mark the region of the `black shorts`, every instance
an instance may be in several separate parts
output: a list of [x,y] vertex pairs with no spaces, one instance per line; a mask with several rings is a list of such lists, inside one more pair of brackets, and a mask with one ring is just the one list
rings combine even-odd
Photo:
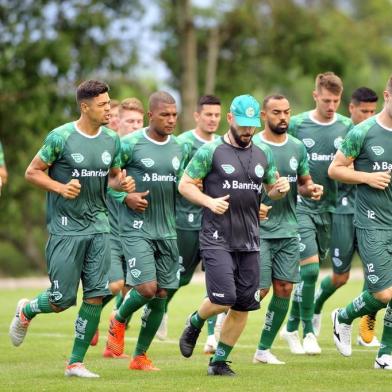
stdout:
[[231,252],[223,250],[211,249],[206,250],[202,250],[201,253],[206,272],[205,277],[206,281],[207,293],[210,300],[214,304],[230,306],[233,310],[240,311],[247,311],[256,310],[260,308],[259,287],[259,252]]

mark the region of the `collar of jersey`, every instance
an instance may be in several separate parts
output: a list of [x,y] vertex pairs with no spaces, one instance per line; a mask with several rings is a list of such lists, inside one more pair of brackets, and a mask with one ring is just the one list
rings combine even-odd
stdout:
[[288,136],[286,132],[286,138],[284,142],[280,143],[273,142],[265,139],[263,134],[262,133],[261,131],[259,135],[259,136],[262,141],[268,144],[275,146],[281,146],[285,145],[288,141]]
[[77,132],[83,136],[90,139],[93,139],[97,137],[101,134],[102,130],[102,127],[99,128],[99,130],[96,135],[89,135],[80,130],[77,126],[76,121],[73,124]]
[[147,129],[148,129],[147,127],[143,129],[143,133],[145,138],[151,142],[158,145],[163,145],[168,144],[171,138],[171,134],[170,136],[169,134],[167,140],[162,142],[157,142],[159,141],[154,140],[147,135]]
[[381,123],[381,121],[379,119],[379,113],[376,117],[376,122],[379,126],[388,131],[392,131],[392,128],[387,127]]
[[337,121],[337,115],[335,112],[333,118],[330,122],[326,123],[321,122],[317,120],[314,118],[314,114],[315,110],[313,110],[309,112],[309,117],[311,121],[321,126],[329,126],[333,124]]

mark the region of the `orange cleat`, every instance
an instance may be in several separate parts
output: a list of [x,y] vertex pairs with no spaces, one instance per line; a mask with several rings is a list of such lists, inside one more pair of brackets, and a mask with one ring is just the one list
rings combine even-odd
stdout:
[[103,357],[107,358],[122,359],[128,359],[131,357],[128,355],[123,353],[119,354],[116,354],[107,347],[105,347],[105,349],[103,353]]
[[155,367],[152,363],[152,361],[147,357],[145,353],[144,354],[138,355],[134,357],[133,358],[130,363],[129,368],[130,369],[134,370],[151,371],[159,371],[160,369]]
[[120,356],[124,353],[124,343],[125,327],[125,323],[118,322],[115,318],[113,314],[110,319],[110,323],[108,333],[108,337],[104,354],[107,350],[111,352],[113,358],[113,354],[116,358]]

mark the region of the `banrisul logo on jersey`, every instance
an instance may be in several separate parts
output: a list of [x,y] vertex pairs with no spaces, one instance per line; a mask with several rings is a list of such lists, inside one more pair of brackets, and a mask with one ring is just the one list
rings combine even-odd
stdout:
[[71,156],[76,163],[80,163],[83,162],[84,158],[84,156],[80,153],[74,153],[72,154],[71,155]]
[[225,173],[228,174],[232,174],[235,170],[235,168],[230,164],[222,164],[221,166]]
[[108,151],[104,151],[101,156],[102,161],[105,165],[109,165],[110,164],[112,159],[111,155]]
[[172,174],[164,175],[163,175],[156,173],[144,173],[142,180],[144,182],[176,182],[177,177]]
[[372,166],[373,171],[392,171],[392,163],[385,161],[379,162],[377,161],[373,163],[373,168]]
[[244,190],[248,190],[257,191],[257,193],[261,193],[262,189],[262,184],[258,184],[250,182],[249,183],[241,182],[234,180],[228,181],[230,180],[225,180],[222,184],[222,189]]
[[141,159],[141,161],[142,162],[144,166],[148,168],[153,166],[155,163],[153,159],[149,158],[145,158]]
[[101,170],[94,170],[80,169],[82,170],[77,169],[73,169],[72,174],[71,172],[71,177],[75,178],[84,177],[105,177],[108,175],[109,171],[100,169]]

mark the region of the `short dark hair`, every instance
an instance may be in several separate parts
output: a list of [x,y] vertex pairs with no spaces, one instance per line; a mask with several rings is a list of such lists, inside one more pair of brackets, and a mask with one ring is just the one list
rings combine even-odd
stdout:
[[79,106],[82,101],[91,99],[109,91],[109,87],[106,83],[95,80],[88,80],[83,82],[77,87],[76,96],[76,100]]
[[360,87],[355,90],[352,94],[351,99],[351,103],[355,104],[353,105],[358,105],[362,102],[376,102],[378,101],[378,97],[375,91],[369,88],[365,87]]
[[148,107],[149,105],[149,110],[152,111],[157,107],[159,103],[170,104],[176,104],[176,102],[172,95],[167,92],[163,91],[158,91],[153,93],[152,93],[149,98]]
[[278,100],[287,99],[284,95],[278,94],[273,94],[265,97],[262,104],[262,109],[265,110],[267,106],[269,101],[272,100]]
[[200,98],[197,105],[197,112],[201,113],[203,105],[221,105],[221,102],[219,98],[213,95],[205,95],[201,97]]

